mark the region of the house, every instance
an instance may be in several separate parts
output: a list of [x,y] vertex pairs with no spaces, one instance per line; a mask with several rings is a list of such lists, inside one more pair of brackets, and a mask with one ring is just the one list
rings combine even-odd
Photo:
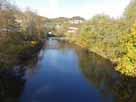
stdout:
[[74,16],[76,17],[72,17],[70,20],[71,25],[72,24],[77,24],[75,25],[83,23],[85,20],[85,19],[79,16]]
[[77,32],[78,28],[76,27],[69,27],[67,32],[69,33],[73,33]]

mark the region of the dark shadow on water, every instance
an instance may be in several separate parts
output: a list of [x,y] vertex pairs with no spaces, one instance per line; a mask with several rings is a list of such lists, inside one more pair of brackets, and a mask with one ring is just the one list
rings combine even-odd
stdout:
[[24,89],[25,84],[26,82],[26,78],[23,76],[26,76],[26,73],[29,69],[29,72],[33,73],[33,71],[39,59],[38,58],[39,53],[36,53],[38,54],[29,59],[24,60],[26,61],[21,62],[13,68],[4,69],[0,70],[0,102],[20,102],[20,97]]
[[[94,53],[88,53],[90,54],[83,52],[85,51],[81,52],[81,51],[77,54],[79,54],[80,62],[81,69],[85,77],[88,81],[88,82],[92,84],[99,90],[103,97],[104,102],[110,102],[106,99],[109,97],[112,98],[112,102],[136,102],[136,79],[134,78],[129,77],[122,75],[114,70],[114,66],[115,67],[109,60],[105,59],[100,56],[99,56]],[[85,56],[87,57],[82,57]]]
[[[99,56],[93,53],[90,53],[76,46],[69,44],[65,42],[59,42],[54,40],[49,42],[45,43],[45,47],[35,56],[32,59],[24,61],[14,69],[3,72],[0,73],[0,102],[57,102],[136,102],[136,79],[124,76],[120,74],[114,70],[114,65],[110,61]],[[34,91],[38,92],[35,97],[33,91]],[[53,66],[49,64],[55,64]],[[29,97],[33,95],[33,98]]]
[[16,76],[9,76],[9,74],[1,74],[0,77],[0,102],[19,102],[19,98],[23,89],[25,82],[25,80],[20,78],[19,76],[15,77]]

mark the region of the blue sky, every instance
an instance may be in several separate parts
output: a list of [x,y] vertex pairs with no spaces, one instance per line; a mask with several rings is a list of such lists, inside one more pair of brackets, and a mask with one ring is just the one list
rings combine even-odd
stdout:
[[97,14],[107,14],[111,16],[112,17],[120,17],[122,14],[126,6],[129,4],[130,0],[14,0],[16,4],[19,8],[24,9],[29,7],[30,8],[37,11],[40,15],[45,16],[50,18],[61,17],[68,17],[77,16],[81,16],[87,19],[88,19]]

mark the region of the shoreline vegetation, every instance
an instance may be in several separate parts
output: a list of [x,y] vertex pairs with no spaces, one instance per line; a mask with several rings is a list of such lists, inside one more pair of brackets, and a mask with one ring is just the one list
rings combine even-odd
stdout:
[[100,14],[96,15],[89,20],[85,20],[84,18],[78,16],[70,18],[62,17],[51,19],[46,18],[39,15],[35,12],[29,9],[22,11],[19,9],[14,5],[7,0],[0,0],[0,56],[0,68],[5,68],[14,67],[11,65],[15,65],[19,56],[21,59],[25,59],[27,57],[31,56],[41,48],[44,40],[47,36],[47,32],[51,32],[57,36],[60,37],[68,37],[67,41],[71,42],[74,44],[78,45],[82,48],[88,49],[91,52],[93,52],[109,60],[114,64],[117,65],[114,70],[116,70],[122,74],[132,77],[136,77],[136,0],[132,0],[128,6],[126,8],[122,16],[116,19],[104,14]]
[[27,9],[24,11],[22,11],[14,5],[7,0],[0,0],[0,40],[0,66],[1,70],[4,69],[14,68],[16,65],[20,60],[24,60],[30,57],[31,57],[41,49],[44,42],[45,37],[46,39],[45,32],[45,22],[46,18],[38,15],[37,13],[29,9]]
[[128,6],[126,8],[123,14],[123,16],[117,19],[112,18],[107,15],[101,14],[95,16],[91,19],[87,21],[80,25],[79,30],[74,34],[66,34],[66,36],[69,35],[69,41],[75,44],[80,46],[81,48],[85,48],[89,50],[91,52],[93,52],[109,60],[114,64],[117,65],[115,68],[116,71],[120,72],[120,73],[130,77],[136,77],[136,0],[132,0]]
[[117,64],[117,61],[114,59],[112,59],[105,55],[103,52],[99,51],[97,50],[99,49],[91,49],[90,47],[90,49],[86,46],[84,44],[77,42],[79,41],[74,40],[70,41],[72,40],[69,40],[70,43],[73,43],[78,46],[82,48],[88,50],[86,51],[95,53],[100,56],[110,61],[111,62],[113,63],[111,64]]

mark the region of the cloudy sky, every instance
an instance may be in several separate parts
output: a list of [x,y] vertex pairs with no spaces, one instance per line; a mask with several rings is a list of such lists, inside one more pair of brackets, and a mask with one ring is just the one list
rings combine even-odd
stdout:
[[18,7],[23,9],[28,7],[32,9],[37,11],[40,15],[45,16],[50,18],[61,17],[68,17],[77,16],[81,16],[87,19],[88,19],[97,14],[101,14],[101,13],[110,15],[112,17],[120,17],[122,14],[126,6],[129,4],[130,0],[14,0]]

